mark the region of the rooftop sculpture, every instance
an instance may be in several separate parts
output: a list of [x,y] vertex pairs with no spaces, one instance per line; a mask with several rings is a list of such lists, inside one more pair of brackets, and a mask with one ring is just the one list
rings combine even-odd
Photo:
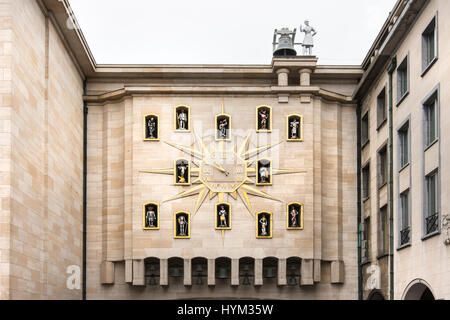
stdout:
[[277,57],[282,56],[296,56],[297,52],[295,49],[295,45],[302,45],[302,55],[312,55],[312,48],[314,47],[314,43],[313,38],[317,33],[314,27],[310,26],[309,20],[305,20],[305,26],[300,25],[299,31],[305,34],[304,39],[302,43],[295,43],[295,39],[297,31],[297,29],[291,30],[285,26],[279,30],[275,28],[273,39],[273,56]]

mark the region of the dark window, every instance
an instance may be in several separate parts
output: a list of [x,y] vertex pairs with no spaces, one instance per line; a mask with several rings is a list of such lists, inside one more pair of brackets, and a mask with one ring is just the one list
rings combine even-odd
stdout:
[[384,88],[377,98],[377,124],[379,128],[385,121],[386,119],[386,89]]
[[397,70],[397,100],[399,103],[404,96],[405,96],[409,89],[408,76],[409,73],[408,68],[408,57],[406,57],[398,67]]
[[369,140],[369,113],[367,112],[363,117],[361,121],[361,139],[362,145],[365,145]]
[[409,162],[409,122],[408,122],[398,131],[399,139],[399,153],[400,165],[400,169],[406,166]]
[[410,233],[409,212],[409,190],[407,190],[400,195],[401,225],[400,223],[401,228],[400,235],[400,245],[404,245],[410,243]]
[[381,187],[387,183],[388,160],[387,157],[387,149],[388,148],[384,147],[379,151],[378,156],[378,179],[379,187]]
[[433,19],[422,34],[422,67],[424,71],[426,70],[436,57],[437,49],[437,35],[436,22],[436,18]]
[[434,98],[424,105],[425,119],[425,146],[427,147],[429,146],[436,141],[437,137],[437,110],[436,105],[437,107],[437,102],[436,98]]
[[364,219],[362,241],[362,258],[363,262],[367,262],[369,260],[370,256],[370,238],[371,240],[370,233],[371,232],[370,225],[370,217]]
[[387,254],[389,251],[389,226],[388,207],[386,206],[381,209],[380,210],[379,215],[380,213],[379,228],[379,254],[382,255]]
[[367,165],[362,170],[362,195],[364,200],[369,198],[370,196],[370,166],[369,164]]
[[438,173],[436,172],[426,177],[426,209],[425,216],[426,234],[430,234],[438,230],[439,221],[438,219],[439,215],[438,208],[438,191],[437,187]]

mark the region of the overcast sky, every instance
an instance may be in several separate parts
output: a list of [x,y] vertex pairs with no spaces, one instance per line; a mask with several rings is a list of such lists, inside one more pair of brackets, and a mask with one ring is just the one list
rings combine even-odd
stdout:
[[[298,28],[307,18],[318,33],[315,39],[314,54],[318,56],[320,64],[361,64],[371,45],[397,0],[225,0],[167,0],[163,1],[147,0],[69,0],[72,8],[96,60],[101,64],[270,64],[272,56],[272,41],[274,29],[283,27]],[[298,35],[296,41],[301,41],[304,35]]]

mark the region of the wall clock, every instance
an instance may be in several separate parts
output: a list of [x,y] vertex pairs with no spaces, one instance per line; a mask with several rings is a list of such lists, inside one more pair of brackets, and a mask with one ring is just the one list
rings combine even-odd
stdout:
[[[174,175],[175,185],[184,185],[186,189],[163,202],[168,202],[178,199],[196,196],[192,217],[188,214],[184,218],[190,227],[191,221],[207,198],[211,200],[217,196],[218,200],[215,207],[215,230],[231,230],[231,214],[232,204],[224,201],[226,194],[235,200],[240,200],[255,219],[257,218],[253,211],[249,195],[281,202],[283,201],[261,190],[264,185],[273,185],[273,176],[284,174],[306,173],[302,170],[296,170],[272,168],[272,163],[270,159],[257,159],[258,155],[282,143],[267,145],[250,149],[248,147],[251,130],[238,146],[226,141],[231,139],[231,130],[227,130],[225,139],[217,139],[219,132],[217,126],[219,117],[215,116],[215,122],[216,133],[213,141],[207,146],[204,140],[194,130],[190,130],[194,140],[194,146],[186,146],[170,142],[164,141],[168,145],[181,151],[192,158],[192,160],[180,159],[175,160],[175,167],[164,169],[141,170],[140,172],[147,173]],[[256,238],[271,238],[272,213],[266,212],[256,221],[260,232]],[[184,176],[180,175],[180,168],[189,165],[189,170],[183,169]],[[261,223],[261,218],[264,224],[267,220],[267,228],[263,230]],[[175,233],[176,238],[186,238],[187,236]],[[233,141],[237,141],[239,137],[233,137]],[[223,111],[219,116],[225,115]],[[174,219],[176,224],[179,219]]]

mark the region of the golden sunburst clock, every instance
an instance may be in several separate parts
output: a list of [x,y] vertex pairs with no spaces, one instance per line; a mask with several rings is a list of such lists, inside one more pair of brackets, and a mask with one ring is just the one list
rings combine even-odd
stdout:
[[[212,142],[208,148],[202,139],[193,130],[192,133],[194,140],[194,147],[186,146],[164,141],[165,143],[191,156],[193,160],[189,164],[190,168],[189,172],[192,177],[191,185],[186,187],[187,189],[172,197],[163,202],[167,202],[183,198],[197,195],[193,216],[195,215],[208,196],[210,200],[218,196],[218,203],[224,203],[224,196],[227,194],[237,201],[238,196],[252,216],[255,218],[249,197],[251,195],[281,202],[282,201],[263,191],[259,190],[257,180],[257,161],[256,157],[263,152],[275,147],[281,143],[259,147],[253,149],[247,150],[251,132],[245,137],[239,147],[235,146],[230,148],[227,147],[228,143],[224,141],[216,142]],[[142,170],[139,172],[158,174],[177,175],[176,168],[171,168],[164,169]],[[271,168],[271,175],[302,173],[306,171],[274,168]],[[200,149],[195,148],[196,143]]]

